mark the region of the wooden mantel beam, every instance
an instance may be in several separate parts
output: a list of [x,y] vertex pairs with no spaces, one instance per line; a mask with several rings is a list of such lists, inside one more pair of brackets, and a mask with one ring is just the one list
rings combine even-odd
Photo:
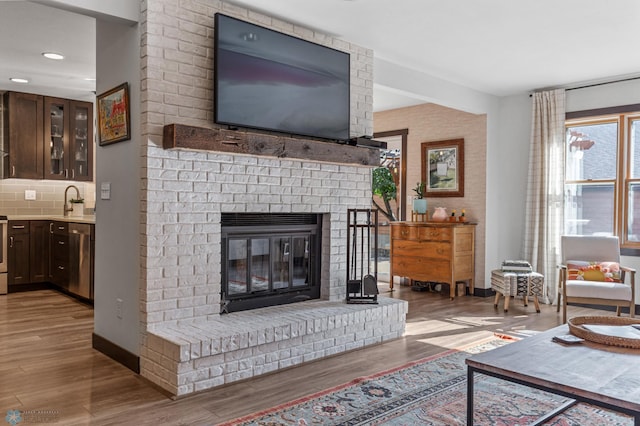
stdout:
[[243,131],[214,128],[206,128],[177,124],[164,125],[163,134],[163,149],[183,148],[231,153],[278,157],[279,158],[291,158],[376,167],[380,165],[380,153],[378,149],[355,146],[328,141],[326,142],[307,139],[300,137],[288,137]]

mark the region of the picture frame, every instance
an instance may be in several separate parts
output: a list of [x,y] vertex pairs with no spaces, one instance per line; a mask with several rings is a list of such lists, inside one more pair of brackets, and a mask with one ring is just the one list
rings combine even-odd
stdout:
[[422,172],[422,181],[426,183],[425,197],[464,197],[464,139],[452,139],[432,142],[424,142],[421,144]]
[[130,128],[130,109],[128,84],[126,82],[114,88],[97,96],[97,104],[96,108],[98,119],[98,142],[100,146],[106,145],[131,139]]

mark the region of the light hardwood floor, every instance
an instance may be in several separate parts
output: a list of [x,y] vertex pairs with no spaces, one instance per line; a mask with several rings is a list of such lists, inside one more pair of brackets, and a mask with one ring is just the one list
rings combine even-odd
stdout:
[[[0,298],[0,420],[9,409],[27,411],[27,415],[55,416],[60,425],[212,425],[276,405],[341,384],[359,376],[371,374],[450,349],[467,345],[497,333],[525,335],[560,325],[561,317],[552,306],[542,305],[542,312],[538,315],[531,303],[526,309],[519,300],[511,302],[509,313],[493,309],[493,298],[463,297],[450,301],[448,295],[413,291],[407,287],[396,287],[393,293],[388,293],[388,286],[381,284],[382,295],[409,300],[409,310],[405,337],[393,341],[193,395],[175,401],[139,376],[92,348],[93,312],[91,308],[53,290],[9,294]],[[609,315],[614,313],[569,306],[569,316],[594,314]]]

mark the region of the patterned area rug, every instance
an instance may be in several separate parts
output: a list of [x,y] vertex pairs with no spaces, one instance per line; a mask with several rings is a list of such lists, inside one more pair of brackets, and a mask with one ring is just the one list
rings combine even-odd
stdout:
[[[510,342],[497,338],[462,351],[450,351],[368,377],[358,378],[349,383],[254,414],[225,423],[220,426],[243,425],[271,426],[284,425],[307,426],[315,425],[466,425],[466,371],[465,358],[473,354],[489,350]],[[505,426],[528,425],[568,400],[562,397],[481,375],[475,375],[475,425],[496,425]],[[585,404],[578,404],[544,424],[558,426],[570,426],[633,425],[633,418]]]

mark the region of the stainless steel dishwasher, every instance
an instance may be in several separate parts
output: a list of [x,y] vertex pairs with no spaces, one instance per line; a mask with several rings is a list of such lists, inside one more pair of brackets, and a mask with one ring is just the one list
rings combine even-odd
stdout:
[[93,291],[91,284],[92,269],[91,260],[92,256],[91,233],[91,225],[79,223],[70,223],[68,232],[69,242],[69,291],[82,297],[89,299],[93,299]]

